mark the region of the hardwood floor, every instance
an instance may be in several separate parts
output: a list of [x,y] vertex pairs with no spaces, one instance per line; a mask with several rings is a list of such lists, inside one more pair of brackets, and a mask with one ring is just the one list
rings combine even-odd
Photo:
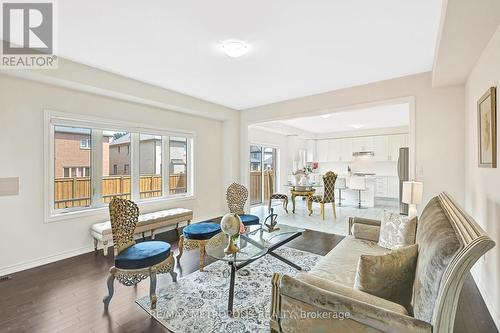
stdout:
[[[115,293],[110,305],[109,312],[104,313],[102,299],[106,292],[106,280],[109,268],[113,263],[112,255],[106,258],[101,251],[96,255],[89,253],[32,269],[13,274],[12,279],[0,282],[0,332],[168,332],[165,328],[159,324],[135,304],[136,299],[148,294],[148,280],[139,284],[136,288],[123,286],[115,282]],[[455,328],[455,332],[462,333],[468,332],[489,333],[498,332],[472,279],[469,275],[464,286],[459,302]],[[291,247],[323,255],[330,251],[343,237],[338,235],[307,231],[303,236],[289,243]],[[198,251],[185,251],[181,260],[182,270],[177,270],[179,278],[198,269],[199,262]],[[157,239],[165,240],[171,243],[177,253],[177,243],[174,231],[157,235]],[[158,287],[172,282],[168,274],[161,274],[158,280]],[[214,260],[207,258],[207,264]]]

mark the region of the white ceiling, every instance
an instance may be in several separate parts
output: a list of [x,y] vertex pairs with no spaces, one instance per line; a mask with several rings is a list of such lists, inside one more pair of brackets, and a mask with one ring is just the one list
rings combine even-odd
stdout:
[[[342,132],[396,127],[409,126],[409,108],[408,104],[395,104],[345,111],[330,113],[326,119],[327,115],[297,118],[273,122],[274,124],[283,124],[289,128],[292,127],[300,130],[297,134],[303,131],[315,134]],[[275,125],[269,127],[275,127]]]
[[[190,0],[176,1],[168,0],[134,1],[112,0],[58,0],[58,52],[60,56],[92,66],[237,109],[241,109],[361,84],[427,71],[431,69],[441,9],[441,0],[350,0],[319,0],[315,1],[265,0]],[[218,50],[219,42],[230,38],[240,39],[250,43],[251,51],[241,58],[229,58]]]

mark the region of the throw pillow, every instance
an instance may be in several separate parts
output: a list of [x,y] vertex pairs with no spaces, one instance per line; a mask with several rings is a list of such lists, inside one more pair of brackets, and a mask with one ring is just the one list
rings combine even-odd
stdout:
[[361,255],[358,262],[357,272],[355,277],[354,288],[399,304],[406,306],[410,304],[416,267],[418,252],[418,244],[413,245],[395,250],[383,255]]
[[371,241],[376,242],[379,240],[380,228],[379,226],[363,224],[359,223],[354,223],[352,227],[352,235],[357,239],[363,239]]
[[411,245],[415,243],[416,228],[417,222],[417,217],[411,218],[411,219],[406,216],[402,216],[397,213],[385,211],[380,228],[380,236],[378,241],[378,245],[390,249],[394,249],[405,246]]

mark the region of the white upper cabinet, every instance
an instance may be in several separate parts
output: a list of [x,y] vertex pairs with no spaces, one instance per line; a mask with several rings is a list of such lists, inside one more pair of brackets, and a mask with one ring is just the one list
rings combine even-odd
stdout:
[[352,149],[354,152],[369,151],[373,151],[374,147],[373,137],[359,137],[355,138],[352,138]]
[[399,148],[404,147],[408,147],[408,135],[406,134],[399,134],[395,135],[392,135],[388,136],[389,140],[389,161],[398,161],[399,155]]
[[348,162],[352,161],[353,158],[352,153],[353,153],[352,140],[351,138],[345,138],[343,139],[338,139],[340,142],[340,152],[341,150],[340,156],[340,160],[343,162]]
[[307,140],[307,147],[306,162],[313,162],[315,161],[316,153],[316,141],[314,140]]
[[328,162],[329,160],[328,152],[329,150],[328,146],[329,142],[329,140],[317,140],[316,145],[317,157],[317,161],[320,162]]
[[374,148],[373,150],[375,154],[374,159],[377,161],[389,161],[389,149],[388,144],[389,146],[389,141],[388,136],[375,136],[373,139],[373,144]]
[[342,161],[341,154],[341,144],[340,139],[331,139],[326,141],[328,141],[328,160],[332,162]]

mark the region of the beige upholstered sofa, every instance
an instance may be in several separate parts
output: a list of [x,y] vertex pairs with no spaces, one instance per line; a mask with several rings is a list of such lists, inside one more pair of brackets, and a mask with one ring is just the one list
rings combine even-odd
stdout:
[[[308,273],[301,273],[295,278],[277,274],[273,276],[273,291],[271,309],[271,330],[281,332],[444,332],[452,333],[459,295],[466,275],[475,262],[485,253],[495,244],[483,231],[454,201],[448,194],[442,193],[427,204],[418,221],[416,240],[419,249],[411,305],[406,307],[353,288],[358,259],[361,254],[382,254],[389,251],[377,245],[377,242],[359,239],[351,234],[344,239],[330,252]],[[356,218],[350,218],[349,229],[357,223],[380,226],[379,221]]]

